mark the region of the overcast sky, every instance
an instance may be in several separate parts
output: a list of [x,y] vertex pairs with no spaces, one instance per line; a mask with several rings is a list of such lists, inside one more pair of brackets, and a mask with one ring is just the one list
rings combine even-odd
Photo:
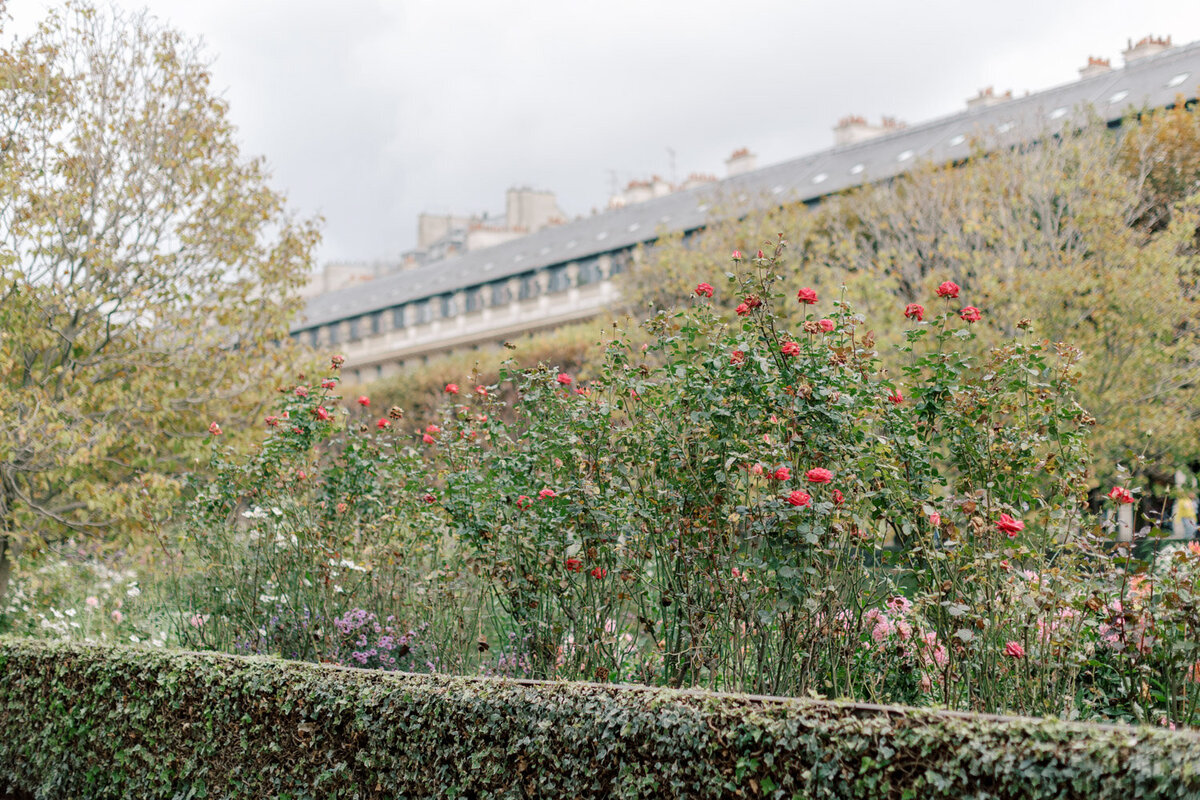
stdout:
[[[613,170],[620,184],[657,173],[670,178],[672,149],[679,179],[691,172],[723,173],[723,160],[738,147],[749,147],[764,165],[829,147],[834,122],[845,114],[894,115],[912,124],[960,110],[966,98],[985,86],[1022,93],[1072,81],[1088,55],[1109,57],[1117,67],[1127,38],[1170,34],[1177,45],[1200,39],[1200,1],[1185,0],[1010,0],[1004,3],[765,0],[646,0],[477,2],[465,0],[124,0],[122,8],[142,7],[204,43],[213,62],[214,85],[228,100],[248,153],[264,155],[295,210],[326,217],[320,260],[389,260],[415,245],[418,212],[502,212],[505,189],[523,185],[556,191],[561,207],[572,217],[606,205]],[[52,4],[42,0],[9,0],[18,31]]]

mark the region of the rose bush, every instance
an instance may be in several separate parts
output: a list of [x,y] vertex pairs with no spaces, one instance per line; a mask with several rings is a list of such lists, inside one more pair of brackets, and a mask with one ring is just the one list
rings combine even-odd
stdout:
[[[945,280],[925,305],[896,303],[877,324],[904,328],[897,369],[883,368],[872,325],[846,301],[787,284],[782,239],[752,259],[736,256],[721,291],[702,281],[684,309],[655,314],[636,336],[614,326],[582,378],[550,364],[505,367],[496,385],[446,383],[437,417],[404,423],[403,410],[372,416],[368,396],[342,404],[334,359],[328,377],[282,388],[260,449],[249,459],[230,457],[214,432],[213,479],[197,483],[184,544],[187,566],[177,588],[179,637],[192,645],[265,652],[386,669],[455,671],[833,696],[970,709],[1190,723],[1197,711],[1194,590],[1196,552],[1159,556],[1156,571],[1111,546],[1116,521],[1103,524],[1087,514],[1089,415],[1074,401],[1079,351],[1037,338],[1024,320],[996,348],[978,348],[973,338],[992,320],[960,286]],[[1111,506],[1132,501],[1136,486],[1109,492]]]

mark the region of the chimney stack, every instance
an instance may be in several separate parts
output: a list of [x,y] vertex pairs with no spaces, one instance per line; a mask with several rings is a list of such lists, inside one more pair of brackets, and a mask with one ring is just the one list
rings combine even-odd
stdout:
[[1171,37],[1156,37],[1151,35],[1143,38],[1135,44],[1130,38],[1126,49],[1122,53],[1126,65],[1143,58],[1163,52],[1172,48]]
[[1007,101],[1012,99],[1013,95],[1011,89],[1002,94],[997,94],[992,85],[980,90],[978,94],[974,97],[967,99],[966,104],[968,109],[993,106]]
[[749,172],[754,170],[756,166],[756,156],[747,148],[740,148],[732,153],[730,157],[725,160],[727,175],[729,177]]
[[906,127],[905,123],[893,117],[883,116],[879,125],[872,125],[862,116],[853,114],[841,118],[833,129],[834,133],[834,142],[837,146],[855,143],[868,140],[900,130]]
[[1086,66],[1079,68],[1079,73],[1081,79],[1108,72],[1112,70],[1110,59],[1090,56],[1089,55]]

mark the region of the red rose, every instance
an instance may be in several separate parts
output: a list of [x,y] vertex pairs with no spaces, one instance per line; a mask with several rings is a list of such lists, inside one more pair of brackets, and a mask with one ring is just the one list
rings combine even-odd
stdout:
[[425,444],[430,445],[435,443],[434,437],[430,434],[427,433],[422,435],[422,440]]
[[339,368],[344,364],[345,360],[345,355],[333,355],[331,358],[331,367],[335,370]]
[[390,421],[385,418],[381,418],[376,422],[377,428],[382,429],[386,428],[390,425]]
[[780,351],[785,355],[791,357],[797,357],[800,353],[800,345],[794,341],[790,341],[783,344]]
[[321,387],[324,389],[332,389],[336,388],[336,381],[332,379],[327,379],[321,382]]
[[744,301],[750,309],[761,307],[762,303],[761,299],[755,295],[749,295],[744,298]]
[[365,395],[360,395],[357,399],[358,404],[364,407],[369,407],[370,403],[370,399]]
[[476,394],[482,397],[488,397],[488,392],[486,387],[482,385],[477,385],[475,389]]
[[893,390],[893,393],[887,397],[888,401],[893,404],[898,405],[903,403],[905,399],[900,390]]
[[436,498],[432,493],[427,493],[423,496],[423,500],[428,504],[432,504],[436,502]]
[[731,255],[732,260],[738,261],[742,259],[743,257],[742,253],[738,250],[735,249]]
[[795,507],[811,507],[811,496],[800,490],[794,490],[786,497],[786,502]]
[[559,373],[556,379],[558,383],[565,386],[571,384],[573,379],[569,374],[565,373]]
[[958,285],[950,281],[945,281],[936,290],[938,296],[946,298],[956,298],[959,296],[960,288]]
[[756,258],[760,260],[764,259],[764,254],[762,250],[761,249],[757,251],[757,255]]
[[730,364],[735,365],[744,363],[745,356],[745,352],[740,350],[734,350],[730,357]]
[[606,568],[598,567],[594,567],[590,572],[591,576],[596,579],[602,579],[606,576],[607,572]]
[[295,387],[294,394],[299,397],[303,398],[308,396],[309,392],[308,388],[302,385]]
[[331,417],[330,413],[322,406],[319,406],[314,409],[314,414],[322,421],[328,421]]
[[776,469],[772,475],[776,480],[782,481],[786,481],[790,479],[790,471],[788,467],[784,466]]
[[531,498],[525,495],[520,495],[517,499],[517,505],[518,509],[523,509],[527,507],[532,503]]
[[737,315],[742,316],[749,314],[750,308],[747,304],[743,302],[736,307],[735,312]]
[[1005,655],[1017,659],[1023,658],[1025,656],[1025,652],[1021,644],[1014,641],[1010,641],[1006,643],[1004,650]]
[[568,570],[574,572],[581,572],[583,568],[582,561],[576,558],[569,558],[565,560],[565,565]]
[[217,436],[222,434],[222,431],[218,423],[214,421],[209,424],[208,431],[211,435]]
[[835,323],[831,320],[826,318],[827,319],[820,319],[817,323],[822,331],[827,333],[833,331],[835,327]]
[[1015,519],[1008,515],[1002,513],[996,525],[1000,531],[1004,532],[1011,538],[1015,538],[1018,532],[1022,531],[1025,526],[1023,522]]
[[556,492],[551,488],[547,487],[540,490],[538,494],[539,498],[544,499],[552,498],[556,496]]
[[707,297],[709,298],[713,297],[714,291],[714,287],[706,282],[701,282],[695,289],[695,293],[699,296]]
[[979,321],[981,318],[981,311],[977,308],[973,306],[966,306],[959,312],[959,316],[968,323],[973,323]]
[[812,468],[806,474],[806,478],[809,483],[818,484],[828,483],[832,480],[833,474],[830,470],[823,468]]
[[444,388],[445,393],[450,394],[457,395],[459,392],[459,388],[457,384],[451,383],[447,383]]
[[925,310],[922,305],[915,303],[910,303],[905,306],[904,313],[905,317],[919,321],[923,321]]
[[1118,504],[1131,504],[1135,501],[1132,493],[1126,488],[1114,486],[1106,496]]
[[433,434],[440,433],[441,429],[437,425],[433,424],[428,424],[424,431],[429,434]]
[[814,289],[805,287],[799,290],[797,296],[799,301],[804,304],[813,304],[817,303],[818,299],[817,295]]
[[278,427],[279,423],[279,418],[273,415],[268,415],[265,419],[266,425],[270,427]]
[[844,502],[844,497],[842,492],[838,489],[834,489],[832,493],[832,499],[836,505],[841,506]]

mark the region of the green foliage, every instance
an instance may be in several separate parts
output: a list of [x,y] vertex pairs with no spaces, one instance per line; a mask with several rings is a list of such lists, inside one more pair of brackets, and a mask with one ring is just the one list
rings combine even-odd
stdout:
[[680,798],[757,797],[784,798],[1072,798],[1185,797],[1200,794],[1200,738],[1189,733],[810,701],[639,688],[382,674],[252,658],[0,640],[0,788],[46,798],[368,798],[403,797]]
[[[1200,117],[1183,106],[1129,119],[1117,135],[1098,122],[1076,131],[1049,131],[1035,146],[975,151],[966,163],[945,167],[923,166],[892,180],[828,198],[814,207],[770,205],[715,224],[691,240],[667,239],[648,251],[640,269],[627,276],[630,306],[668,308],[684,300],[698,281],[710,281],[723,269],[712,257],[731,243],[748,254],[773,242],[780,231],[797,247],[791,277],[825,295],[840,294],[873,318],[928,296],[943,279],[957,281],[994,323],[980,331],[976,349],[992,348],[1013,334],[1022,319],[1034,319],[1033,334],[1044,340],[1069,342],[1082,352],[1078,380],[1080,402],[1098,422],[1094,438],[1095,476],[1103,480],[1119,475],[1117,463],[1161,483],[1170,482],[1177,466],[1200,463],[1200,408],[1193,399],[1200,360],[1200,275],[1197,265]],[[881,325],[880,343],[899,344],[896,336]],[[883,349],[884,364],[898,370],[902,364]]]
[[177,635],[190,646],[282,655],[292,658],[365,664],[369,661],[395,669],[462,669],[444,649],[463,653],[462,639],[473,639],[480,601],[472,584],[457,573],[462,564],[435,508],[425,500],[435,476],[425,475],[419,453],[392,426],[401,424],[399,410],[372,415],[368,404],[342,408],[336,359],[320,385],[294,384],[282,387],[275,413],[266,416],[267,437],[248,455],[224,446],[215,436],[209,472],[196,479],[178,541],[183,557],[169,592],[171,602],[181,607],[174,624]]

